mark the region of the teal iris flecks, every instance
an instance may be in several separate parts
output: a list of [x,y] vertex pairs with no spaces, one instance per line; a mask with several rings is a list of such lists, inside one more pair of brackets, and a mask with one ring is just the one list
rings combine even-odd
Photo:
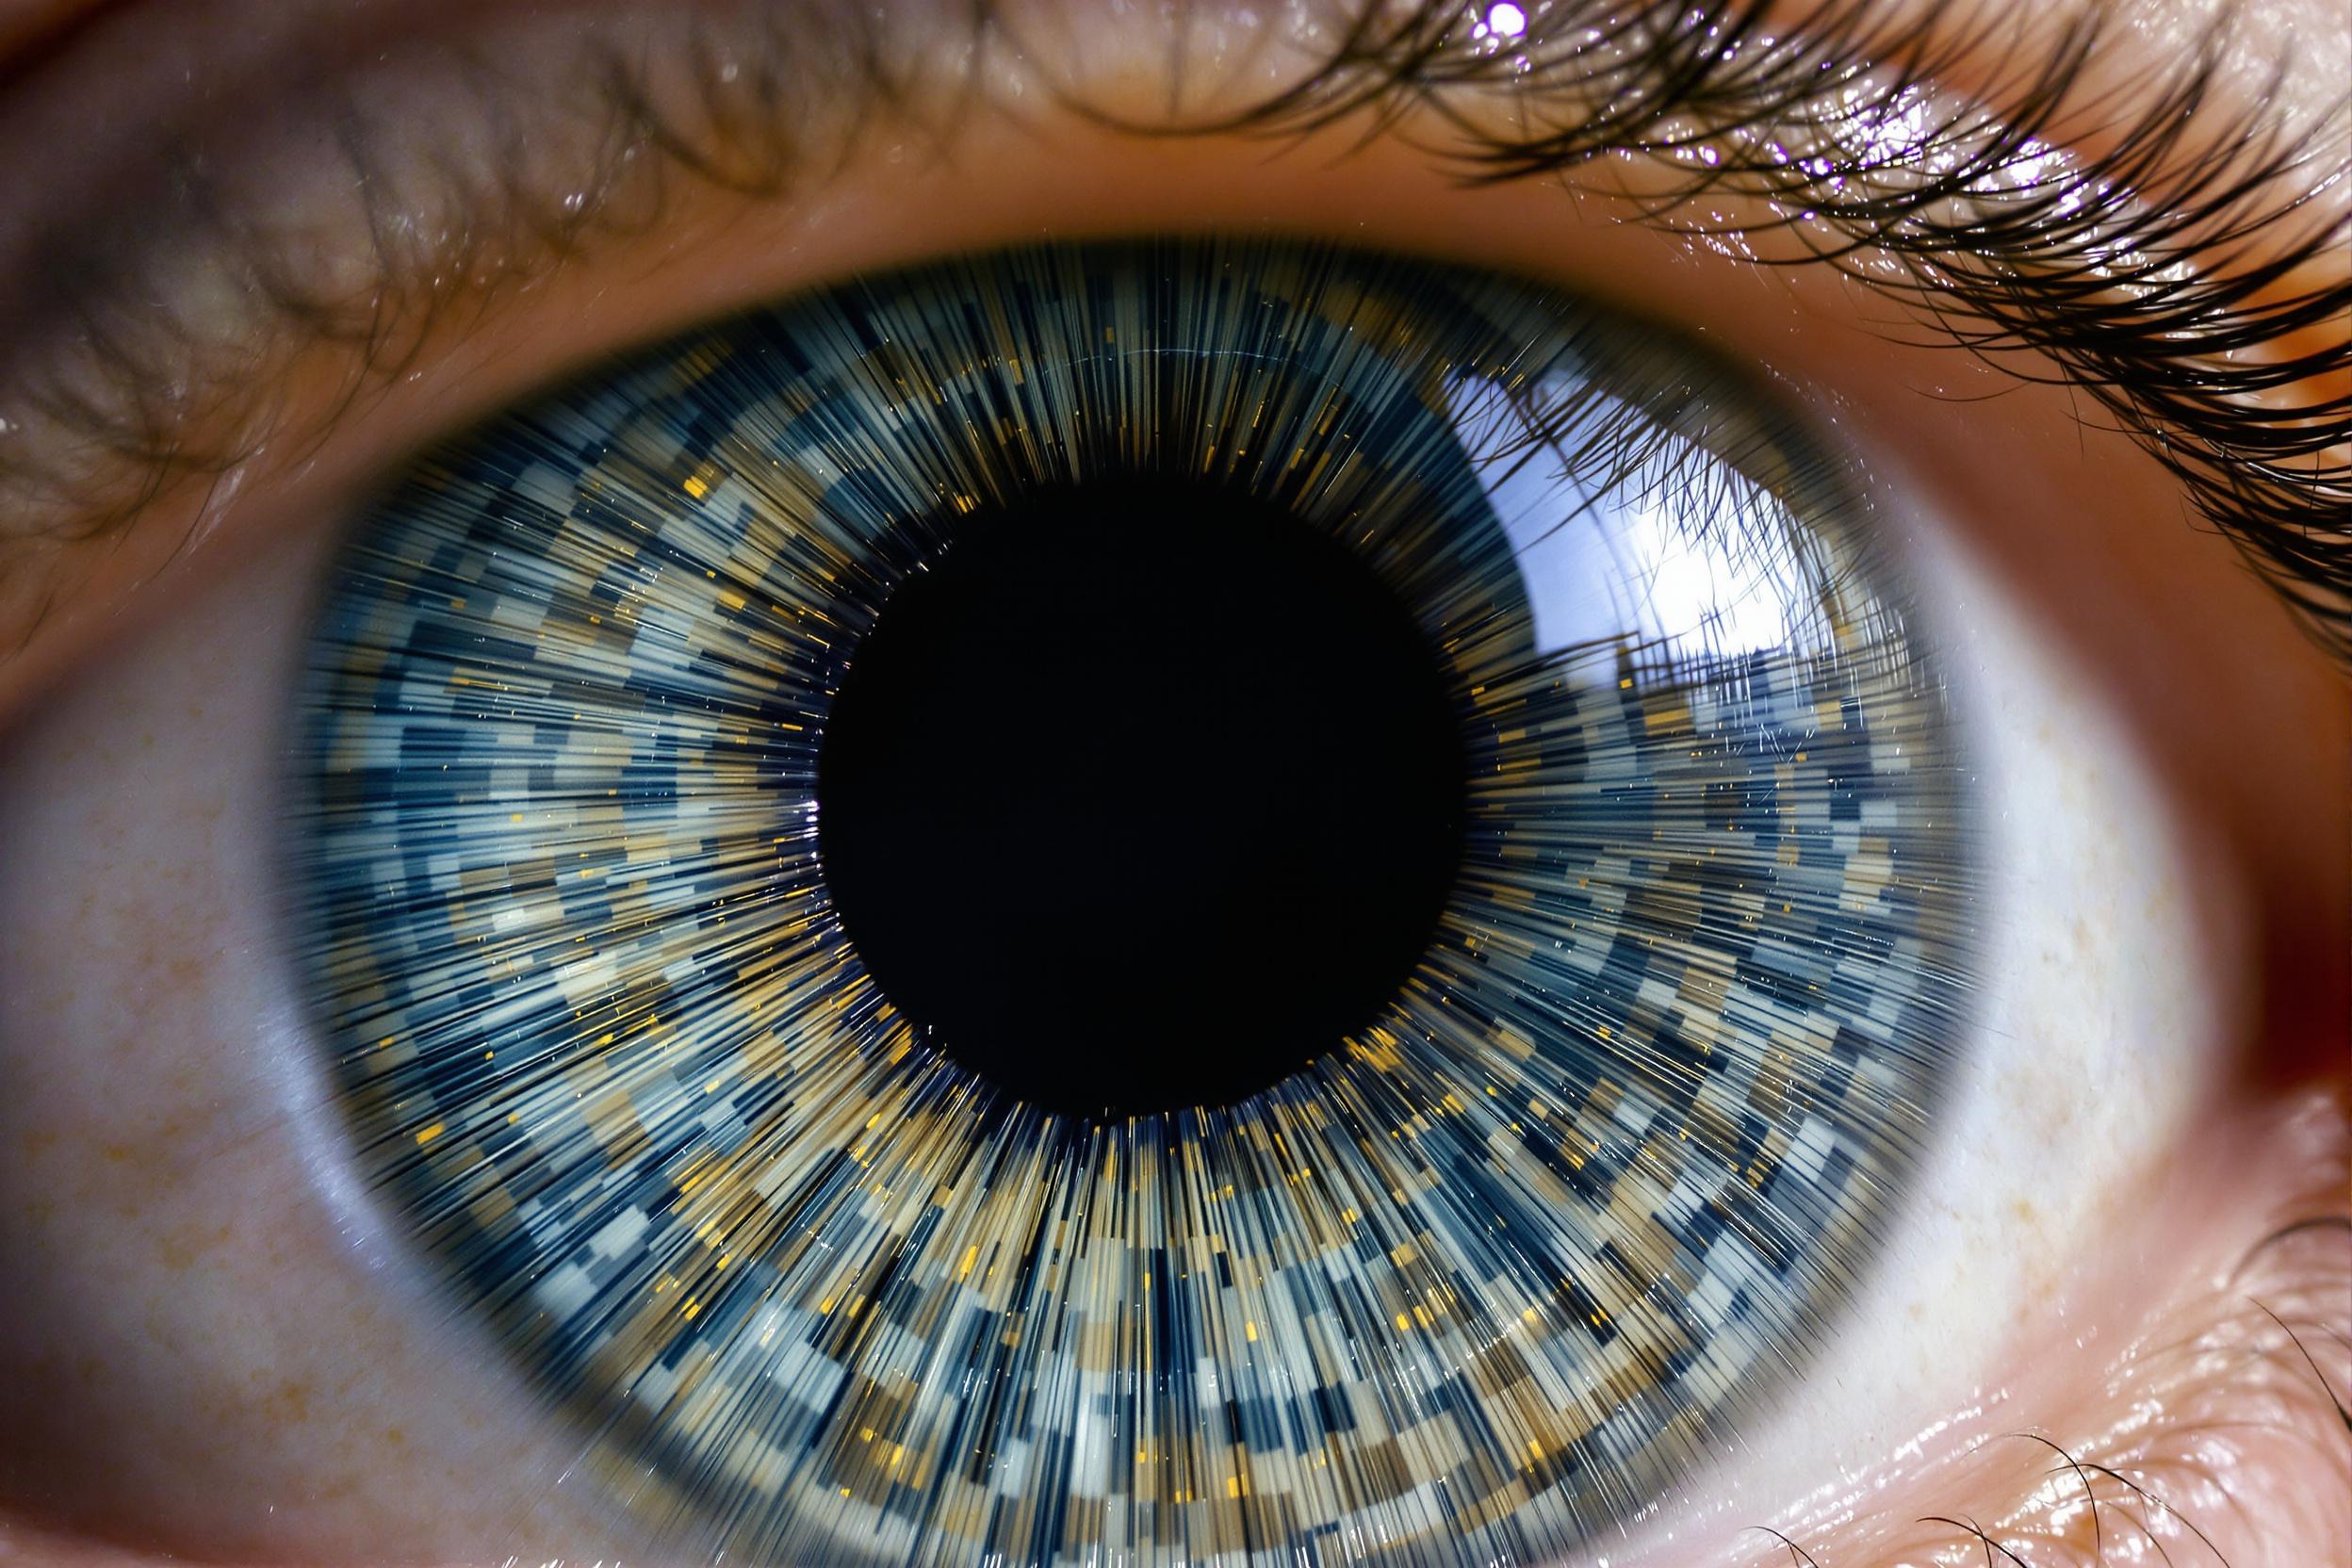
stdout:
[[[1547,290],[1472,271],[1299,245],[1172,242],[1019,251],[859,280],[703,331],[505,414],[412,467],[342,550],[299,703],[288,858],[302,972],[360,1162],[424,1259],[497,1333],[664,1539],[769,1564],[1536,1563],[1642,1510],[1783,1387],[1864,1273],[1965,1033],[1971,854],[1937,678],[1843,467],[1675,338]],[[828,889],[819,781],[828,710],[901,583],[1032,497],[1166,482],[1275,507],[1365,564],[1420,629],[1460,732],[1462,823],[1428,945],[1360,1026],[1298,1044],[1297,1068],[1235,1100],[1123,1116],[1055,1115],[992,1084],[874,980]],[[1235,908],[1187,982],[1247,1030],[1252,997],[1316,980],[1274,928]],[[1086,988],[1053,947],[1012,944],[991,973],[1046,1037]],[[1022,659],[980,672],[1011,714],[1031,697]],[[1081,1033],[1109,1057],[1141,1026],[1094,1011]],[[1170,734],[1169,767],[1218,742],[1205,722]]]

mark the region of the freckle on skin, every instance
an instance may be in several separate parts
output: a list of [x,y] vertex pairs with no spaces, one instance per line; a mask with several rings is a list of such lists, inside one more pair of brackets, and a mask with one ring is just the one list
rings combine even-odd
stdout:
[[259,1401],[259,1413],[272,1425],[301,1424],[309,1421],[313,1391],[308,1383],[296,1380],[284,1380]]
[[216,1227],[180,1226],[158,1235],[155,1252],[164,1266],[174,1274],[185,1273],[201,1258],[230,1242],[234,1233],[233,1227],[225,1224]]

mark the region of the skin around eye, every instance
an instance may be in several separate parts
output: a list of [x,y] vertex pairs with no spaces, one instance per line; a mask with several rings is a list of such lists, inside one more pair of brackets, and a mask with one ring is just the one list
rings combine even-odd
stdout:
[[[1988,1447],[1968,1466],[1947,1452],[2012,1427],[2101,1443],[2119,1391],[2117,1340],[2191,1322],[2200,1302],[2194,1281],[2225,1275],[2306,1185],[2326,1191],[2333,1111],[2278,1092],[2341,1040],[2308,999],[2341,918],[2342,864],[2309,853],[2344,797],[2342,687],[2210,540],[2149,531],[2147,514],[2170,515],[2162,478],[2078,435],[2057,397],[2019,396],[1960,419],[1917,394],[1994,384],[1935,355],[1900,353],[1844,321],[1841,291],[1762,286],[1625,236],[1594,241],[1592,271],[1658,272],[1664,281],[1622,292],[1718,332],[1788,375],[1847,389],[1835,418],[1919,501],[1919,548],[1948,531],[1949,634],[1982,697],[2024,722],[2013,774],[2044,727],[2088,759],[2046,769],[2015,816],[2106,825],[2044,859],[2045,882],[2100,889],[2015,956],[2042,977],[2001,1027],[2031,1048],[2140,1043],[2134,1057],[2106,1057],[2106,1118],[2091,1114],[2080,1074],[2019,1067],[1996,1102],[2038,1106],[2024,1212],[1952,1224],[1964,1258],[1998,1254],[2022,1233],[2074,1260],[1967,1306],[1987,1386],[1934,1393],[1968,1415],[1897,1468],[1927,1511],[1988,1514],[1972,1497],[2029,1495],[2048,1463]],[[245,894],[268,783],[222,760],[188,802],[165,805],[132,735],[189,760],[224,722],[222,693],[269,688],[247,595],[302,603],[309,562],[224,551],[204,600],[84,678],[9,738],[8,837],[45,848],[8,866],[8,1038],[103,1041],[110,1072],[145,1087],[131,1097],[68,1071],[37,1070],[8,1129],[22,1193],[8,1236],[44,1279],[24,1379],[62,1411],[83,1368],[117,1409],[155,1411],[155,1433],[247,1429],[287,1496],[348,1482],[358,1523],[333,1521],[326,1498],[281,1527],[257,1522],[226,1471],[175,1467],[131,1427],[75,1457],[100,1488],[80,1494],[12,1446],[7,1469],[76,1525],[106,1526],[137,1495],[171,1499],[227,1551],[301,1555],[414,1525],[397,1497],[362,1478],[447,1417],[484,1423],[430,1474],[512,1473],[531,1481],[449,1510],[448,1556],[478,1555],[490,1535],[593,1558],[598,1543],[552,1478],[564,1461],[496,1397],[413,1398],[398,1419],[366,1426],[361,1414],[396,1377],[269,1380],[306,1317],[332,1319],[424,1388],[437,1360],[477,1365],[382,1308],[376,1277],[323,1279],[285,1238],[347,1256],[337,1227],[365,1223],[327,1200],[264,1209],[270,1192],[333,1188],[328,1152],[308,1168],[260,1152],[301,1122],[269,1069],[222,1083],[210,1064],[246,1053],[252,1018],[286,1020],[282,1001],[221,977],[268,934],[225,913]],[[1471,195],[1390,171],[1333,176],[1105,146],[1068,189],[920,203],[950,237],[933,241],[885,200],[695,257],[708,308],[868,263],[982,237],[991,224],[1128,227],[1192,201],[1210,221],[1256,223],[1275,212],[1348,231],[1371,212],[1403,243],[1442,228],[1459,250],[1534,270],[1592,237],[1527,221],[1527,193]],[[442,425],[455,403],[488,408],[552,368],[551,310],[427,374],[441,410],[394,402],[353,446],[239,514],[289,549],[367,466]],[[1834,1462],[1840,1482],[1794,1474],[1713,1494],[1667,1532],[1712,1551],[1756,1516],[1780,1517],[1827,1562],[1854,1516],[1881,1459],[1917,1434],[1861,1424]],[[2297,1514],[2284,1497],[2341,1494],[2339,1452],[2316,1445],[2247,1461],[2222,1487],[2266,1525],[2231,1560],[2342,1523],[2320,1503]],[[682,264],[608,289],[619,332],[682,306],[654,298],[688,271]],[[2203,1180],[2190,1235],[2149,1235],[2130,1221],[2126,1198],[2163,1205]],[[1855,1387],[1921,1380],[1914,1341],[1898,1332]],[[2121,1173],[2102,1192],[2058,1195],[2090,1151],[2115,1155]],[[2094,1001],[2117,970],[2173,976],[2122,1008]],[[306,1484],[298,1450],[349,1445],[335,1483]],[[156,1189],[239,1174],[248,1185],[172,1203]],[[1922,1281],[1880,1321],[1957,1292]],[[72,1344],[55,1332],[73,1304],[100,1333]],[[118,1136],[57,1135],[112,1108]],[[95,1244],[78,1221],[108,1212],[122,1233]],[[2082,581],[2107,584],[2103,607],[2082,604]],[[2164,1408],[2186,1413],[2194,1392],[2168,1388]],[[146,1277],[179,1257],[178,1286]],[[2266,1487],[2296,1462],[2307,1485]],[[772,238],[803,248],[779,268]],[[253,1310],[258,1279],[279,1305]],[[266,735],[266,703],[244,713]]]

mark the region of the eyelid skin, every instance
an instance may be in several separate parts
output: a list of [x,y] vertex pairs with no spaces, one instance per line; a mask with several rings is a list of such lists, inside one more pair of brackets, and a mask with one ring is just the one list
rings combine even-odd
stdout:
[[[204,81],[235,102],[240,73],[267,76],[288,123],[258,139],[165,81],[137,153],[59,173],[82,205],[0,233],[28,263],[0,280],[19,317],[54,324],[17,345],[0,427],[0,485],[12,498],[11,617],[37,645],[88,613],[66,592],[101,598],[206,536],[223,485],[307,456],[333,418],[588,250],[627,249],[739,197],[821,205],[856,138],[894,126],[904,155],[937,157],[995,117],[1195,126],[1239,114],[1254,136],[1314,128],[1347,106],[1439,115],[1412,132],[1452,172],[1494,180],[1561,170],[1592,215],[1648,216],[1787,259],[1825,253],[1875,287],[1953,311],[1979,348],[2047,348],[2190,483],[2200,509],[2237,533],[2327,624],[2339,552],[2311,509],[2342,483],[2299,423],[2230,411],[2244,398],[2280,395],[2261,365],[2335,294],[2296,279],[2320,236],[2282,185],[2311,127],[2240,110],[2204,139],[2160,112],[2117,120],[2099,106],[2120,46],[2100,7],[2083,8],[2048,39],[2000,15],[1943,28],[1936,8],[1731,8],[1684,42],[1672,7],[1639,9],[1596,45],[1562,12],[1498,52],[1482,23],[1431,55],[1428,42],[1475,14],[1438,5],[1392,24],[1336,2],[1296,35],[1213,7],[1175,36],[1128,26],[1105,57],[1054,0],[962,6],[939,1],[874,14],[822,6],[743,13],[720,5],[643,17],[607,7],[509,35],[499,15],[417,44],[413,29],[455,19],[411,8],[381,34],[295,9],[237,28],[233,8],[189,8],[186,30],[223,55]],[[2253,217],[2296,270],[2263,281],[2262,302],[2194,279],[2197,246],[2212,239],[2234,279],[2258,262],[2239,237]],[[2161,79],[2182,106],[2208,99],[2246,28],[2187,35],[2188,60]],[[1988,112],[1910,85],[1938,71],[1988,98]],[[2076,172],[2044,138],[2082,132],[2101,157]],[[41,138],[45,106],[38,91],[0,134]],[[2173,313],[2160,344],[2132,313],[2158,299]],[[435,126],[430,147],[403,149],[392,124]],[[1595,174],[1595,156],[1622,144],[1648,150]],[[308,406],[261,388],[312,382]],[[2199,365],[2189,391],[2167,368],[2186,354]],[[119,548],[132,520],[153,537]],[[1612,106],[1657,100],[1629,121]]]
[[[1636,307],[1698,323],[1799,388],[1822,388],[1825,416],[1865,447],[1892,446],[1922,510],[1956,519],[2005,585],[2053,627],[2081,678],[2115,709],[2213,861],[2242,868],[2251,907],[2232,913],[2252,930],[2240,1064],[2247,1094],[2342,1069],[2344,865],[2319,846],[2345,842],[2343,770],[2309,766],[2350,749],[2342,684],[2212,537],[2166,527],[2182,510],[2164,475],[2113,435],[2077,434],[2064,392],[2037,389],[1974,403],[2006,384],[1942,351],[1904,351],[1851,324],[1863,297],[1832,282],[1774,282],[1635,231],[1592,232],[1571,223],[1564,196],[1537,214],[1536,191],[1461,192],[1415,158],[1383,148],[1353,163],[1266,159],[1253,144],[1140,147],[1108,137],[1056,157],[1048,177],[956,188],[956,171],[908,145],[918,171],[859,195],[844,176],[822,210],[749,217],[713,202],[700,221],[635,247],[613,270],[585,266],[533,291],[370,403],[333,439],[221,503],[219,543],[187,554],[187,583],[220,582],[342,510],[378,466],[422,439],[523,392],[557,368],[567,330],[593,318],[600,349],[844,270],[1042,230],[1135,229],[1182,209],[1204,224],[1314,228],[1557,275]],[[1924,1505],[1955,1511],[1971,1503],[1968,1464],[2031,1491],[2055,1463],[2022,1441],[1948,1466]],[[2244,1172],[2215,1152],[2290,1148],[2288,1131],[2343,1115],[2324,1102],[2309,1116],[2216,1132],[2198,1173],[2213,1190]],[[1006,132],[978,141],[960,167],[1016,170],[1044,143]],[[2082,493],[2083,466],[2106,466],[2099,517],[2066,515],[2044,497]],[[1957,1528],[1913,1523],[1886,1557],[1968,1542]],[[2132,1268],[2174,1277],[2162,1233],[2131,1241]],[[1984,1434],[2046,1419],[2034,1407],[1995,1405]],[[2336,1280],[2324,1259],[2301,1290],[2324,1313]],[[2313,1135],[2316,1199],[2329,1196],[2328,1139]],[[1840,1492],[1805,1516],[1826,1529],[1852,1499]],[[125,581],[155,570],[124,545]],[[2059,1354],[2077,1315],[2042,1335]],[[2105,1353],[2087,1359],[2078,1382],[2108,1367]],[[899,169],[878,148],[869,176]],[[1790,1560],[1759,1539],[1756,1560]],[[2219,1256],[2197,1260],[2204,1275],[2228,1272]],[[1823,1550],[1823,1568],[1854,1559]]]
[[104,9],[106,0],[5,0],[0,5],[0,89],[21,69],[24,59],[53,46],[74,27],[87,24],[91,14]]

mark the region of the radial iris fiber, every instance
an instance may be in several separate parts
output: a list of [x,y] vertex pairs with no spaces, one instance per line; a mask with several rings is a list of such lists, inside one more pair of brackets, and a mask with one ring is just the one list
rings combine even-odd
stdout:
[[[309,991],[361,1160],[416,1246],[591,1444],[619,1494],[670,1539],[774,1564],[1535,1563],[1634,1513],[1695,1467],[1803,1357],[1866,1266],[1963,1033],[1968,849],[1938,685],[1841,469],[1674,339],[1557,294],[1483,274],[1305,246],[1171,243],[1021,251],[861,280],[711,328],[500,416],[415,467],[354,531],[336,569],[299,712],[290,871]],[[828,711],[897,587],[946,552],[972,517],[1018,515],[1025,497],[1181,480],[1251,498],[1353,552],[1414,617],[1462,734],[1460,857],[1427,951],[1361,1028],[1298,1044],[1299,1069],[1241,1100],[1129,1117],[1053,1115],[963,1063],[874,982],[827,889],[817,778]],[[1278,932],[1239,920],[1199,988],[1233,1007],[1308,975]],[[1587,540],[1596,596],[1623,624],[1570,619],[1523,564],[1553,538]],[[1089,987],[1055,944],[1008,943],[1009,989],[1042,1021]],[[1697,580],[1726,596],[1679,637],[1651,624]],[[1139,1024],[1091,1021],[1105,1053]]]

